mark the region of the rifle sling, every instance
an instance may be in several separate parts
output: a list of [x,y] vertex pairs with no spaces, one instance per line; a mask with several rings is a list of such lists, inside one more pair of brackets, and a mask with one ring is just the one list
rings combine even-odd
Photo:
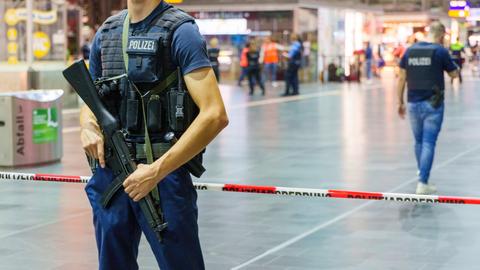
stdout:
[[[170,74],[165,80],[157,84],[154,88],[149,91],[143,96],[137,87],[132,81],[132,85],[141,98],[141,103],[143,118],[143,122],[145,133],[144,135],[145,139],[145,149],[146,159],[148,164],[152,164],[154,161],[152,146],[150,136],[148,130],[146,115],[145,102],[144,97],[147,96],[157,95],[166,90],[170,85],[176,81],[177,77],[177,72],[175,71]],[[128,40],[130,19],[129,14],[127,13],[124,20],[122,34],[122,47],[123,57],[125,68],[126,73],[128,73],[128,69],[129,57],[127,51]],[[159,187],[155,187],[151,192],[157,203],[160,199],[158,188]]]

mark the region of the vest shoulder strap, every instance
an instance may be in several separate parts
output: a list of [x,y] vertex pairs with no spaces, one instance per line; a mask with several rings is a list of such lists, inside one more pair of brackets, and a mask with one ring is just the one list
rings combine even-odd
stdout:
[[163,82],[158,85],[151,91],[156,92],[161,92],[177,81],[177,79],[181,80],[178,70],[178,66],[175,65],[171,55],[173,38],[174,33],[179,27],[185,23],[190,22],[194,23],[195,19],[182,10],[172,6],[169,6],[156,20],[153,26],[160,29],[160,36],[159,40],[161,49],[161,56],[163,60],[163,67],[162,76]]
[[166,30],[160,32],[164,34],[161,38],[162,38],[161,42],[164,47],[170,47],[171,45],[173,35],[176,30],[183,24],[189,22],[195,22],[194,18],[182,10],[172,6],[165,10],[162,14],[155,22],[154,26]]
[[107,32],[114,29],[118,28],[122,28],[123,26],[124,19],[127,13],[127,11],[126,9],[108,18],[107,19],[102,25],[99,30],[99,31],[103,32]]

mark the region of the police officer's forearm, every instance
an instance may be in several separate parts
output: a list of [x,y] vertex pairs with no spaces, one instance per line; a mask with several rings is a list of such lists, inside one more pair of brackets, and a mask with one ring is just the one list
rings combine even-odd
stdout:
[[460,69],[459,68],[451,72],[448,72],[449,77],[451,77],[453,79],[459,77],[460,71],[459,71]]
[[210,142],[225,128],[228,122],[226,115],[210,110],[212,111],[201,112],[195,120],[174,146],[164,155],[154,163],[155,167],[157,168],[158,176],[163,178],[164,177],[190,160],[204,149],[205,149]]
[[397,85],[398,103],[399,105],[403,105],[404,103],[404,96],[406,81],[406,74],[405,70],[401,69],[399,75],[399,77]]
[[80,110],[80,125],[82,129],[85,129],[100,130],[97,120],[93,113],[88,107],[89,106],[84,105]]

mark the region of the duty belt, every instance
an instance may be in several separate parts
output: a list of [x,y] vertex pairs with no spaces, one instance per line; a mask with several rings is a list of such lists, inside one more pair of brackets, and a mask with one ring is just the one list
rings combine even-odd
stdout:
[[[147,155],[145,149],[145,144],[139,143],[127,143],[128,146],[132,157],[134,160],[139,161],[145,160],[147,159]],[[171,147],[171,143],[153,143],[152,145],[152,149],[153,155],[155,160],[159,158],[168,151]]]

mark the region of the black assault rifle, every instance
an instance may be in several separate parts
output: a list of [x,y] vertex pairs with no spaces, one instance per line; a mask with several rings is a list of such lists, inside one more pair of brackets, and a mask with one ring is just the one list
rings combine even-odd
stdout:
[[[63,75],[97,118],[98,123],[103,132],[105,141],[105,160],[107,167],[111,169],[115,178],[114,182],[120,185],[126,180],[126,178],[136,170],[136,165],[131,158],[128,148],[118,122],[105,107],[100,98],[87,68],[83,60],[79,60],[63,71]],[[161,233],[167,226],[159,205],[158,206],[150,193],[146,197],[139,201],[139,205],[149,224],[161,241]],[[106,196],[113,196],[113,193]]]

